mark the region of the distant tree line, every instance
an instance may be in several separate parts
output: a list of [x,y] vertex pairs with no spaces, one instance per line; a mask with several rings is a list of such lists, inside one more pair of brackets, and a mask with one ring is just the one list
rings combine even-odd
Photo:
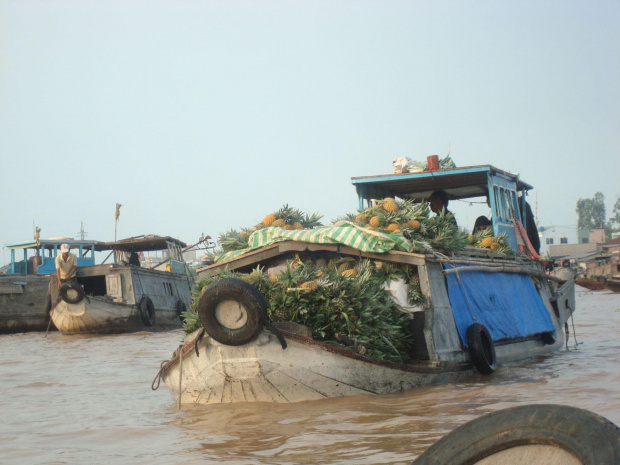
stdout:
[[576,212],[578,216],[578,229],[605,229],[607,239],[611,239],[611,232],[620,232],[620,197],[617,198],[613,208],[613,215],[606,220],[605,198],[601,192],[596,192],[593,198],[578,199],[576,206]]

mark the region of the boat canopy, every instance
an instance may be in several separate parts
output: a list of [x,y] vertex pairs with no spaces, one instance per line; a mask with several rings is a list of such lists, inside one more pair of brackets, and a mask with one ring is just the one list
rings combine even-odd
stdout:
[[126,252],[141,252],[165,250],[169,249],[169,244],[177,245],[182,248],[186,248],[187,244],[175,238],[168,236],[147,235],[139,238],[132,238],[109,242],[104,243],[111,249]]
[[488,195],[489,189],[489,182],[496,178],[508,180],[514,183],[515,191],[527,191],[534,188],[530,185],[521,180],[518,175],[512,174],[489,165],[466,167],[402,174],[356,177],[352,177],[352,182],[355,186],[360,200],[360,208],[363,208],[362,200],[392,196],[419,201],[428,199],[435,190],[442,190],[446,192],[450,199],[464,199]]
[[[519,176],[499,169],[490,165],[479,165],[466,167],[434,170],[412,173],[358,177],[353,177],[352,182],[356,189],[360,210],[371,206],[372,200],[388,197],[398,197],[420,202],[428,199],[434,191],[443,190],[451,200],[488,196],[494,232],[496,236],[502,233],[506,233],[510,245],[516,252],[518,247],[514,221],[520,222],[526,229],[536,225],[528,224],[526,194],[534,187],[521,180]],[[533,224],[533,216],[530,215],[529,222]]]
[[[11,264],[8,274],[51,274],[55,273],[55,258],[60,252],[60,245],[67,244],[77,257],[78,267],[91,265],[95,265],[95,260],[94,251],[100,251],[109,250],[106,243],[92,240],[75,240],[71,238],[50,238],[7,244],[5,248],[11,250]],[[16,257],[16,251],[23,250],[23,256],[21,260]]]

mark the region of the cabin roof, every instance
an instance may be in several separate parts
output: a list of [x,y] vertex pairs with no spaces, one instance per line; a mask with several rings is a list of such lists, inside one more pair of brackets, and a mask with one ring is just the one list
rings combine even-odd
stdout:
[[105,242],[90,240],[46,239],[40,239],[38,243],[34,240],[22,242],[7,244],[4,248],[13,250],[20,249],[26,249],[30,248],[34,249],[43,246],[47,249],[52,249],[62,244],[69,244],[70,247],[74,248],[81,245],[90,248],[92,245],[96,251],[109,250]]
[[167,250],[169,242],[170,243],[176,244],[183,248],[187,246],[187,244],[175,238],[168,236],[147,235],[139,238],[132,238],[109,242],[104,243],[111,249],[129,252],[136,251],[146,251]]
[[423,199],[428,199],[431,193],[437,190],[445,190],[452,199],[458,199],[482,196],[486,195],[488,191],[488,176],[498,174],[516,182],[519,190],[528,190],[534,187],[519,179],[519,176],[488,165],[475,166],[427,171],[415,173],[396,174],[372,176],[352,177],[352,182],[358,189],[373,195],[373,191],[388,191],[401,198],[409,198],[419,201]]

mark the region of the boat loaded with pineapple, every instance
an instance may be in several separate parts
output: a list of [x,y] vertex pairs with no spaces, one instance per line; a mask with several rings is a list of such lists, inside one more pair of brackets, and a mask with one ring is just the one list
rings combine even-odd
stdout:
[[[320,215],[308,215],[286,205],[251,229],[232,230],[220,236],[221,254],[212,258],[214,263],[201,269],[190,309],[185,314],[186,340],[161,367],[152,388],[163,379],[177,403],[290,402],[349,395],[392,392],[490,374],[503,363],[534,357],[564,347],[566,324],[575,308],[574,283],[546,273],[527,235],[526,194],[532,187],[514,175],[491,166],[443,169],[440,164],[438,170],[352,178],[359,198],[359,211],[327,226],[320,225]],[[451,214],[432,215],[427,200],[439,189],[451,199],[489,198],[491,226],[470,235],[458,229]]]

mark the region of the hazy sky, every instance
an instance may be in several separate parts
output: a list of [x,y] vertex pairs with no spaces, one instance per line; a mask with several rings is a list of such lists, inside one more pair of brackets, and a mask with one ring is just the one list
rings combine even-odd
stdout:
[[[620,4],[616,1],[212,1],[0,1],[0,246],[33,238],[33,224],[42,228],[41,237],[77,235],[82,221],[90,239],[113,240],[115,202],[122,203],[118,238],[144,234],[170,235],[193,244],[203,232],[215,237],[228,229],[251,226],[286,203],[304,211],[323,213],[325,222],[357,209],[357,201],[350,177],[392,173],[392,159],[402,156],[424,161],[429,154],[450,155],[458,166],[489,164],[517,173],[534,187],[532,205],[537,199],[539,225],[576,225],[575,201],[599,191],[605,195],[608,217],[620,190]],[[460,224],[469,228],[478,214],[469,214],[467,205],[454,205]],[[8,251],[2,251],[2,263],[11,259]]]

